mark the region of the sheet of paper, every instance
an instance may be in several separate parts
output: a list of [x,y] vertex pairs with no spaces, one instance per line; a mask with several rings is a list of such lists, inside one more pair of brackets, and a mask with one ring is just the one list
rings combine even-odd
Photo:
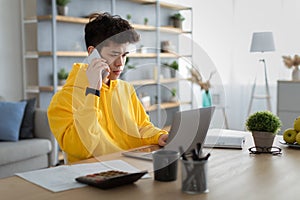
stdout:
[[[110,170],[117,170],[129,172],[137,172],[141,171],[133,166],[121,160],[113,160],[111,161],[100,162],[94,163],[81,164],[71,165],[66,165],[50,168],[32,171],[21,173],[17,173],[16,175],[21,177],[26,180],[49,190],[53,192],[58,192],[71,189],[78,188],[86,186],[87,185],[76,182],[75,178],[81,176],[87,175],[88,174],[97,173]],[[151,176],[147,174],[142,178],[148,178]]]

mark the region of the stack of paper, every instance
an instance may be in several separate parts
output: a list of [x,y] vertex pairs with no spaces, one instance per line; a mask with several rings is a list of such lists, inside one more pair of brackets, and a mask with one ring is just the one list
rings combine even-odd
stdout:
[[[62,191],[86,186],[85,184],[82,184],[75,181],[75,177],[83,176],[89,174],[97,173],[110,170],[116,170],[128,172],[132,173],[133,172],[137,172],[142,171],[125,162],[121,160],[114,160],[110,161],[84,164],[66,165],[50,168],[21,173],[17,173],[16,175],[21,177],[28,181],[29,181],[42,187],[54,192],[58,192]],[[148,173],[144,178],[150,177]]]

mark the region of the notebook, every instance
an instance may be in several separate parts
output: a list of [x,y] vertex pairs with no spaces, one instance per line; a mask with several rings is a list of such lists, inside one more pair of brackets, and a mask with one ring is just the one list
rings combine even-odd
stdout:
[[[179,145],[183,148],[184,152],[188,152],[192,149],[195,148],[197,143],[203,144],[215,109],[215,107],[211,107],[201,108],[176,112],[174,115],[166,146],[163,148],[167,150],[172,150],[179,151]],[[152,152],[161,148],[157,145],[150,145],[123,152],[122,151],[122,155],[135,158],[147,160],[152,160]]]
[[238,149],[242,149],[244,145],[245,141],[245,137],[244,135],[232,134],[233,133],[238,133],[238,131],[217,129],[210,129],[208,132],[207,136],[204,143],[204,147],[209,148],[221,148]]

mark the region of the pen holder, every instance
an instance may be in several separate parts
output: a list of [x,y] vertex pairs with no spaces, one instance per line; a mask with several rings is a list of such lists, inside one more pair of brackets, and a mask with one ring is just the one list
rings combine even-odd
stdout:
[[208,160],[195,161],[193,160],[185,160],[181,159],[181,164],[182,164],[181,168],[182,174],[182,191],[189,194],[193,194],[206,193],[208,192],[207,183],[207,164]]
[[154,179],[158,181],[162,181],[166,182],[171,181],[175,181],[177,178],[177,173],[179,154],[178,152],[169,150],[159,150],[154,152],[153,153],[153,163],[154,175]]

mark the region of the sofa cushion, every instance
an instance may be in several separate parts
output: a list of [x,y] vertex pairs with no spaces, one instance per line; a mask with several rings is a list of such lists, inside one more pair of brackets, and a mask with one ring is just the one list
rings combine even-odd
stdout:
[[26,104],[26,102],[22,101],[24,102],[0,102],[0,140],[9,141],[17,141],[19,138],[19,133],[21,124],[23,117]]
[[34,114],[36,107],[36,98],[31,98],[33,99],[21,100],[27,102],[27,105],[26,105],[23,118],[19,135],[19,139],[30,139],[34,137]]
[[20,140],[17,142],[1,142],[0,147],[0,165],[2,165],[19,161],[42,155],[49,153],[52,149],[50,141],[46,139],[39,139],[33,138],[35,139],[24,140]]

